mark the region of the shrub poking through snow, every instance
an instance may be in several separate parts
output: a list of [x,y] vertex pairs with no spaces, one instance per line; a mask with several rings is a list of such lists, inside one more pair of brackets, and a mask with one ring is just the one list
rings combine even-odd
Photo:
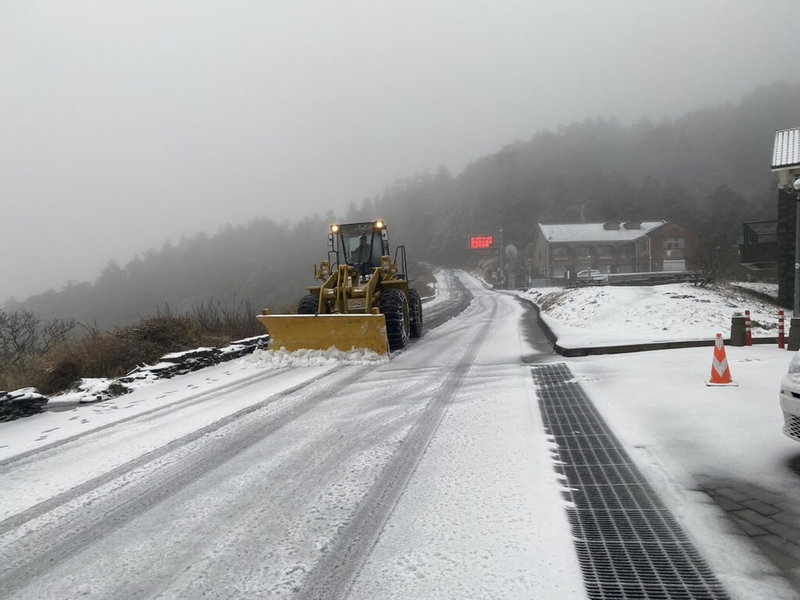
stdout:
[[[153,364],[166,354],[208,346],[223,347],[233,339],[263,334],[263,328],[254,317],[256,311],[248,304],[241,304],[235,308],[226,309],[217,304],[202,305],[192,313],[181,315],[174,314],[168,309],[161,314],[143,319],[135,324],[110,331],[101,331],[95,328],[83,328],[83,335],[79,336],[73,330],[70,339],[60,338],[56,344],[49,336],[47,345],[26,344],[23,351],[15,351],[13,364],[4,359],[0,351],[0,388],[10,389],[34,386],[43,394],[51,395],[75,388],[85,378],[119,378],[144,365]],[[188,361],[205,365],[229,359],[234,355],[253,351],[246,342],[239,342],[224,351],[225,355],[218,357],[191,357]],[[33,324],[40,323],[35,319],[28,319]]]

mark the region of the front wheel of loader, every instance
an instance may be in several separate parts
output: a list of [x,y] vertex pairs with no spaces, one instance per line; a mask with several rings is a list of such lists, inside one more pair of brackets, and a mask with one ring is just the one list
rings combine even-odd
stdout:
[[390,350],[395,350],[403,348],[407,345],[409,336],[409,306],[405,295],[401,290],[395,289],[387,289],[382,293],[380,301],[380,312],[384,315],[386,323],[386,331]]
[[417,290],[412,288],[413,289],[409,289],[410,317],[409,333],[411,338],[418,338],[422,336],[423,323],[422,310],[422,304],[421,299]]
[[319,296],[312,294],[308,294],[300,299],[298,303],[297,314],[317,314],[319,303]]

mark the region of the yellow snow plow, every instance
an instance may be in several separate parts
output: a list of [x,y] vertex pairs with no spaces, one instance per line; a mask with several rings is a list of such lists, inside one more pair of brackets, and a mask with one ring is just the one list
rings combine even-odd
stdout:
[[384,315],[346,314],[316,315],[271,315],[267,314],[256,317],[262,322],[269,332],[271,348],[282,348],[288,351],[294,351],[304,349],[315,349],[324,350],[334,347],[342,351],[365,348],[380,354],[389,354],[389,348]]
[[267,308],[257,318],[266,328],[270,337],[270,348],[291,351],[306,349],[326,350],[333,347],[343,351],[366,349],[384,355],[405,346],[410,338],[420,337],[422,333],[422,307],[419,293],[408,284],[405,246],[397,246],[393,259],[390,254],[387,229],[382,219],[372,222],[332,225],[330,230],[328,259],[315,268],[315,275],[323,284],[308,288],[308,294],[299,300],[296,314],[273,315]]

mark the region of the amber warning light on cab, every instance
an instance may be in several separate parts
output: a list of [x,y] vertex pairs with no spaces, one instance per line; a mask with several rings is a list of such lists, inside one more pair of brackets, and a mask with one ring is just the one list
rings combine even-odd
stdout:
[[481,235],[477,236],[470,236],[470,249],[483,249],[492,248],[494,244],[494,236],[490,235]]

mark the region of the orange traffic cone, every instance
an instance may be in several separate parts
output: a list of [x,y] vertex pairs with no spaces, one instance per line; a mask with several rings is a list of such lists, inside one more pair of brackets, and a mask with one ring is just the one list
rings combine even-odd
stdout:
[[738,385],[732,379],[726,356],[726,354],[723,342],[722,334],[717,334],[711,371],[711,379],[705,383],[708,386],[720,386],[718,385],[734,386]]

